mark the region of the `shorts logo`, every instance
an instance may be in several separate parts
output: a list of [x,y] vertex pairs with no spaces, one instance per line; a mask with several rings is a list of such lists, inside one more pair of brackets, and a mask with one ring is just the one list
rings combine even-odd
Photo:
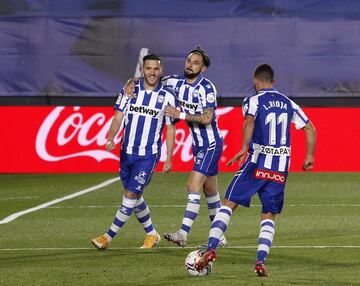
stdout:
[[259,179],[272,181],[275,182],[282,184],[284,184],[286,180],[286,176],[284,174],[276,172],[257,169],[256,169],[254,173],[255,178]]
[[200,165],[202,160],[204,157],[204,152],[202,151],[200,151],[197,155],[195,159],[195,164]]
[[138,175],[136,177],[135,175],[135,180],[139,182],[141,184],[145,184],[146,181],[145,176],[147,175],[145,171],[140,171]]

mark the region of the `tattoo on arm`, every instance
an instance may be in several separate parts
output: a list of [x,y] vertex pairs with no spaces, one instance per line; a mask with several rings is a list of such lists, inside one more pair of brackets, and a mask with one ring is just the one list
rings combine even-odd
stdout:
[[186,121],[194,122],[202,124],[210,124],[213,117],[214,111],[214,109],[205,109],[203,113],[201,114],[187,114],[186,117]]

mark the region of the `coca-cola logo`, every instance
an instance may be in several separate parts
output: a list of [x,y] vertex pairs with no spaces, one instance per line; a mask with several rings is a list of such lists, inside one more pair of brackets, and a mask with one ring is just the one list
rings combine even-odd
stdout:
[[[64,107],[60,106],[54,108],[48,115],[42,123],[36,136],[36,141],[35,148],[38,155],[41,159],[50,162],[54,162],[79,157],[90,157],[99,162],[103,160],[108,159],[119,161],[119,157],[114,153],[106,151],[104,147],[106,143],[108,133],[113,117],[100,112],[94,112],[87,116],[81,111],[86,108],[76,107]],[[181,161],[186,162],[192,160],[192,139],[186,125],[183,129],[177,127],[174,151],[174,155],[180,152]],[[220,108],[216,110],[216,115],[219,117],[230,112],[234,107],[228,107],[226,108]],[[164,162],[166,158],[166,144],[162,144],[160,161]],[[121,140],[122,128],[114,139],[117,145]],[[228,130],[221,130],[224,137],[228,134]],[[69,145],[75,146],[69,152],[67,147]],[[48,148],[51,144],[52,148]]]

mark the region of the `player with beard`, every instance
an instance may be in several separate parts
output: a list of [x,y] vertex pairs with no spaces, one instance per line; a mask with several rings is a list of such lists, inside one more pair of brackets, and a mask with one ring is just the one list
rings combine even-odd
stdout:
[[[200,208],[201,188],[206,196],[209,213],[211,223],[221,206],[217,183],[218,165],[223,149],[223,137],[217,125],[217,120],[215,114],[215,110],[217,107],[216,98],[217,92],[213,83],[202,75],[210,65],[210,59],[206,51],[199,47],[190,51],[186,59],[183,76],[173,75],[162,78],[162,83],[166,86],[174,91],[181,107],[181,111],[172,106],[167,107],[165,113],[168,116],[175,119],[185,120],[190,130],[192,137],[192,148],[194,160],[194,165],[189,177],[187,185],[188,199],[181,226],[178,231],[171,233],[164,233],[164,238],[182,247],[186,246],[187,237],[196,218],[199,213]],[[125,90],[126,94],[133,94],[134,86],[132,79],[125,86]],[[220,241],[219,246],[225,246],[227,242],[224,236]]]

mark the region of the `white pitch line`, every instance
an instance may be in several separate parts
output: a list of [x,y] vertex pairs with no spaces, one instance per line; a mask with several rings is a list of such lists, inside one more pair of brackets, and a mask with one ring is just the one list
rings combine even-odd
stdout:
[[30,199],[39,198],[39,196],[24,196],[22,197],[6,197],[0,198],[1,201],[14,200],[25,200]]
[[10,222],[23,215],[43,209],[63,201],[71,199],[96,190],[107,186],[119,180],[118,176],[117,178],[110,179],[99,184],[82,190],[69,195],[65,196],[61,198],[55,199],[42,204],[32,208],[26,209],[22,211],[15,213],[12,214],[6,217],[2,220],[1,219],[0,224],[5,224]]
[[[284,245],[278,246],[274,245],[270,248],[286,249],[335,249],[333,248],[342,249],[360,249],[360,245],[316,245],[312,246],[308,245],[303,246],[299,245],[291,246],[293,245]],[[69,248],[63,247],[44,247],[42,248],[0,248],[0,251],[65,251],[84,250],[88,250],[95,251],[95,247],[67,247]],[[185,249],[198,249],[198,247],[188,247],[180,248],[176,246],[169,247],[157,247],[152,250],[170,250],[174,249],[178,250]],[[225,249],[257,249],[257,245],[252,246],[226,246]],[[134,250],[145,251],[139,247],[111,247],[110,250]],[[147,251],[149,250],[144,250]]]

